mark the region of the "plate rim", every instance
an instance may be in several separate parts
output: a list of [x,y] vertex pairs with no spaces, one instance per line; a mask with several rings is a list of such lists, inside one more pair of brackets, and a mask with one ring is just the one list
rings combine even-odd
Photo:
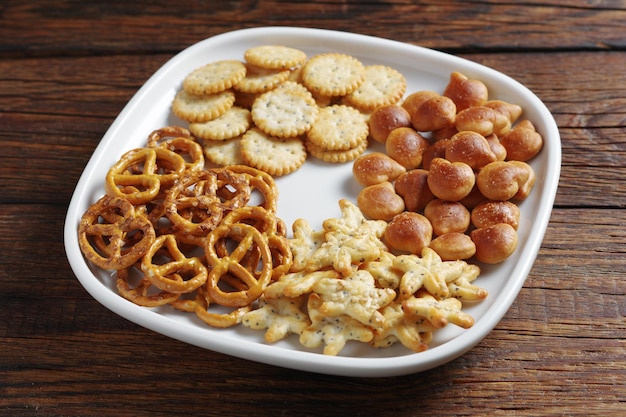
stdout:
[[[272,365],[311,372],[344,376],[375,377],[394,376],[420,372],[439,366],[457,358],[482,341],[497,325],[516,299],[536,259],[547,228],[556,195],[561,167],[561,142],[557,125],[544,103],[526,87],[504,74],[484,65],[453,55],[416,45],[373,36],[335,30],[281,26],[265,26],[230,31],[207,38],[189,46],[173,56],[149,77],[122,109],[96,147],[79,178],[69,204],[64,227],[64,242],[67,258],[76,277],[91,296],[108,309],[128,320],[156,332],[192,345],[237,357]],[[90,270],[78,248],[76,228],[82,213],[78,213],[77,206],[90,181],[93,172],[119,127],[130,116],[146,93],[163,79],[174,66],[196,52],[213,44],[225,43],[243,39],[254,39],[259,42],[268,37],[286,36],[320,39],[336,38],[343,42],[390,47],[409,52],[426,55],[434,59],[452,62],[465,69],[471,69],[516,86],[542,115],[548,132],[543,132],[544,137],[552,138],[542,152],[550,152],[547,158],[552,163],[546,169],[546,176],[542,192],[538,199],[539,214],[531,228],[534,233],[528,237],[519,263],[513,268],[517,273],[513,280],[508,283],[508,291],[497,296],[498,302],[490,306],[472,328],[465,330],[451,340],[424,352],[391,357],[368,358],[341,356],[326,356],[318,353],[285,349],[250,341],[239,341],[241,345],[233,346],[229,337],[209,342],[195,334],[184,333],[174,320],[162,316],[163,322],[156,326],[148,309],[135,305],[109,290],[101,292],[103,285],[95,275],[85,276]],[[254,357],[249,354],[251,349],[253,345]],[[287,350],[290,355],[280,355]]]

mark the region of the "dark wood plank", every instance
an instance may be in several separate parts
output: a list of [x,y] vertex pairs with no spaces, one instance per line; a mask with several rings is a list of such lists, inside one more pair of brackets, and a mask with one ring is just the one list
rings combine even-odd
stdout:
[[0,19],[0,54],[7,56],[40,55],[80,55],[91,53],[171,52],[210,36],[233,30],[262,25],[285,25],[326,28],[388,37],[392,26],[394,39],[439,49],[463,50],[586,49],[590,50],[621,49],[625,46],[623,23],[626,19],[626,8],[622,2],[526,2],[522,3],[482,2],[393,1],[293,2],[275,1],[253,2],[189,1],[182,8],[176,3],[144,2],[125,4],[91,1],[78,2],[60,1],[48,6],[37,3],[12,0],[3,3]]

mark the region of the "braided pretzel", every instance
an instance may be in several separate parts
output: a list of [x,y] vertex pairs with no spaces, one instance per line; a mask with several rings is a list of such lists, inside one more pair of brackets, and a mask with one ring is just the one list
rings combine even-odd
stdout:
[[155,232],[152,224],[145,216],[137,214],[132,204],[127,199],[116,197],[104,196],[88,208],[81,218],[78,231],[79,244],[82,252],[89,261],[106,270],[118,270],[129,267],[142,258],[155,240]]
[[[272,278],[272,256],[268,244],[264,235],[252,226],[241,223],[227,225],[221,225],[208,234],[205,249],[205,253],[210,269],[209,276],[206,284],[210,298],[220,305],[231,307],[240,307],[248,305],[259,297]],[[245,285],[245,289],[241,290],[228,291],[220,287],[220,282],[227,274],[235,277]],[[240,263],[251,251],[257,249],[261,252],[258,265],[251,271]],[[230,244],[235,246],[226,254],[220,253],[221,240],[227,240],[226,247],[230,249]]]
[[[141,268],[145,275],[155,287],[167,292],[179,294],[191,292],[203,285],[207,279],[207,269],[202,263],[201,259],[197,257],[187,257],[180,251],[175,237],[172,234],[159,236],[142,259]],[[165,262],[159,259],[159,263],[155,263],[155,256],[158,254],[165,257]],[[188,275],[192,278],[185,279]]]
[[111,168],[108,172],[105,179],[105,188],[108,195],[127,198],[133,205],[144,204],[156,198],[161,188],[168,187],[182,175],[185,169],[185,161],[180,155],[163,148],[139,148],[130,151],[123,155]]

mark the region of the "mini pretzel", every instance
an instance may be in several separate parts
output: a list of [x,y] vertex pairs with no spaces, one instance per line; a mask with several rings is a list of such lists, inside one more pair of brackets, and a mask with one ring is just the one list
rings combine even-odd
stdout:
[[246,174],[248,178],[248,181],[253,191],[256,190],[260,194],[261,200],[258,204],[270,212],[276,213],[277,207],[278,188],[272,176],[263,171],[257,169],[246,165],[231,165],[227,167],[229,171],[240,174]]
[[[108,172],[105,179],[105,187],[108,195],[127,198],[133,205],[143,204],[152,200],[158,195],[162,187],[168,187],[183,174],[185,167],[185,162],[183,158],[175,153],[163,148],[139,148],[130,151],[123,155],[111,168]],[[124,190],[134,190],[125,194]],[[129,185],[136,188],[127,188]]]
[[165,214],[177,230],[183,233],[198,236],[204,236],[218,225],[222,218],[224,209],[216,195],[218,185],[216,174],[210,170],[194,172],[178,181],[169,191],[165,201]]
[[[208,234],[205,249],[205,253],[210,269],[207,285],[209,296],[219,304],[230,307],[238,307],[249,305],[261,295],[272,278],[272,256],[265,237],[257,229],[252,226],[241,223],[226,225],[221,225]],[[245,290],[228,291],[220,287],[220,282],[225,275],[231,275],[239,279],[246,286]],[[260,258],[257,266],[252,272],[240,263],[254,247],[260,249]],[[225,239],[235,246],[226,254],[219,254],[220,241]]]
[[[141,269],[153,285],[162,290],[173,293],[188,293],[198,288],[206,282],[208,273],[206,268],[198,257],[187,257],[179,250],[176,238],[172,235],[163,235],[158,237],[143,258],[141,264]],[[158,258],[154,259],[157,256],[166,258],[163,260]]]
[[[88,208],[81,218],[78,231],[79,245],[86,258],[94,264],[106,270],[118,270],[129,267],[139,260],[149,249],[155,239],[155,232],[152,224],[145,216],[137,215],[136,211],[130,202],[124,198],[105,196]],[[114,210],[117,215],[111,215]],[[111,221],[106,221],[108,217]]]
[[149,134],[147,141],[147,146],[152,148],[159,146],[163,143],[164,139],[166,140],[175,138],[179,138],[194,139],[193,134],[187,129],[181,126],[166,126],[153,131]]
[[173,303],[177,301],[180,295],[161,290],[155,293],[152,290],[154,287],[151,281],[143,274],[141,278],[137,284],[133,286],[129,283],[131,277],[130,270],[137,268],[129,267],[117,271],[116,276],[116,286],[120,295],[135,304],[147,307],[155,307]]
[[249,224],[253,226],[267,237],[268,244],[272,255],[273,265],[272,279],[276,279],[283,275],[289,271],[293,262],[293,256],[287,238],[283,235],[283,231],[276,217],[261,206],[246,206],[229,212],[224,218],[220,224],[225,225],[239,223]]
[[186,169],[190,171],[196,171],[204,169],[205,163],[203,149],[201,145],[193,139],[182,137],[175,137],[160,143],[160,147],[173,152],[181,156],[185,161]]

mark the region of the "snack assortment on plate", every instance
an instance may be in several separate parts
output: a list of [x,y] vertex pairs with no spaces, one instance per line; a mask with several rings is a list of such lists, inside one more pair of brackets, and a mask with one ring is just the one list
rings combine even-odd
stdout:
[[[145,146],[125,152],[103,178],[106,194],[87,209],[78,226],[79,245],[86,259],[101,269],[114,271],[119,295],[139,305],[149,307],[167,306],[193,314],[212,327],[224,328],[238,325],[265,330],[265,342],[273,343],[294,334],[305,348],[323,347],[324,354],[338,355],[350,339],[381,348],[399,343],[416,353],[427,349],[434,332],[450,323],[463,328],[471,327],[475,320],[462,310],[463,304],[484,300],[488,292],[474,284],[481,270],[468,259],[498,264],[515,250],[520,213],[516,202],[529,196],[535,176],[527,161],[539,152],[543,140],[528,120],[517,122],[522,108],[502,101],[489,100],[486,85],[454,72],[444,92],[418,91],[403,99],[407,83],[401,73],[384,65],[366,66],[350,55],[326,52],[309,58],[296,48],[268,44],[247,49],[242,61],[226,60],[208,63],[188,74],[172,103],[172,113],[189,123],[189,127],[165,126],[150,133]],[[339,200],[340,217],[325,219],[320,230],[313,230],[306,219],[295,220],[290,238],[287,226],[277,215],[278,190],[273,177],[286,175],[302,167],[308,155],[332,163],[353,162],[353,177],[363,188],[355,203]],[[386,152],[365,153],[369,138],[384,144]]]

